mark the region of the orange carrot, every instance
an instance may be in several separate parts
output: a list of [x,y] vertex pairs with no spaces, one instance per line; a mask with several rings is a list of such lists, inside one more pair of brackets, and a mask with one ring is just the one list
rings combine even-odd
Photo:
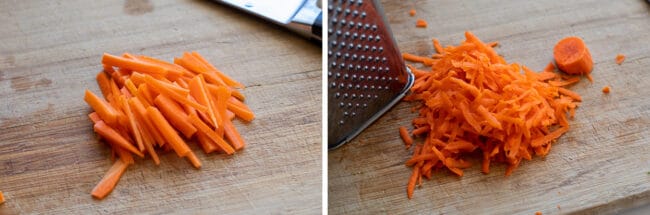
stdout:
[[425,20],[421,19],[417,19],[416,22],[416,27],[422,28],[426,28],[427,26],[427,22]]
[[239,150],[245,147],[245,142],[236,128],[232,123],[230,120],[225,120],[223,126],[225,133],[225,135],[228,139],[232,145],[235,150]]
[[[482,154],[481,171],[488,174],[492,163],[507,163],[506,175],[510,174],[518,167],[522,160],[531,160],[533,155],[544,156],[550,151],[551,145],[569,130],[568,113],[573,117],[576,109],[582,99],[579,94],[564,88],[580,81],[580,78],[556,74],[554,64],[550,63],[542,72],[537,73],[520,64],[506,62],[492,47],[497,43],[485,43],[470,32],[465,32],[466,40],[457,46],[443,46],[434,38],[433,43],[436,53],[431,57],[403,53],[403,58],[408,61],[419,62],[430,67],[430,72],[409,66],[415,75],[415,81],[410,93],[403,100],[419,102],[412,110],[420,115],[412,120],[414,129],[411,134],[424,136],[424,144],[417,144],[410,159],[405,164],[413,168],[407,186],[407,197],[412,198],[415,185],[421,182],[421,178],[431,178],[432,171],[446,168],[455,175],[462,176],[471,163],[464,157],[476,154]],[[404,127],[400,127],[400,135],[406,144],[408,133]],[[562,58],[556,62],[562,66],[567,58]],[[567,50],[560,53],[567,54]]]
[[145,80],[147,84],[155,89],[160,93],[162,93],[177,101],[181,103],[187,104],[201,111],[207,111],[207,107],[192,101],[188,99],[186,95],[179,94],[173,90],[172,90],[167,86],[159,81],[158,81],[152,78],[154,77],[149,76],[145,76]]
[[410,9],[409,12],[410,17],[411,16],[415,16],[416,14],[416,10],[414,9]]
[[155,104],[169,122],[182,133],[183,133],[185,137],[190,138],[197,131],[195,127],[190,123],[188,117],[180,106],[176,102],[172,100],[168,97],[164,95],[159,95],[154,101]]
[[102,59],[102,63],[106,65],[118,67],[136,71],[151,74],[164,75],[168,72],[165,68],[152,64],[122,57],[111,55],[105,52]]
[[610,87],[609,86],[605,86],[604,88],[603,86],[602,92],[606,94],[610,93]]
[[237,88],[242,88],[245,86],[244,85],[238,82],[227,75],[223,73],[210,63],[197,52],[192,52],[191,55],[198,59],[201,62],[215,73],[229,86]]
[[198,130],[204,134],[211,140],[214,142],[223,150],[228,154],[232,154],[234,153],[234,149],[213,131],[195,115],[190,115],[189,117],[192,124],[197,127]]
[[624,62],[625,58],[626,58],[625,55],[622,54],[618,54],[615,59],[617,64],[620,65]]
[[117,122],[118,114],[117,110],[116,110],[104,100],[100,98],[90,91],[86,89],[84,99],[91,107],[100,117],[103,120],[109,124],[114,124]]
[[555,61],[557,65],[560,70],[567,73],[576,75],[581,74],[588,74],[592,71],[593,67],[593,62],[589,51],[584,42],[581,38],[577,37],[566,37],[558,42],[554,48],[553,54]]
[[168,122],[163,116],[157,108],[153,107],[149,107],[145,110],[147,110],[147,115],[156,125],[161,134],[165,139],[172,147],[179,157],[184,157],[191,152],[191,151],[183,139],[177,134],[175,130]]
[[140,151],[144,151],[145,149],[141,134],[140,134],[138,125],[137,125],[135,117],[130,107],[126,98],[124,97],[120,97],[121,99],[122,105],[124,108],[126,115],[129,120],[129,126],[131,129],[132,135],[135,136],[137,145],[138,145]]
[[6,201],[4,196],[2,192],[0,190],[0,205],[4,203]]
[[403,126],[400,126],[399,128],[399,132],[402,139],[406,146],[406,147],[410,147],[413,141],[408,132],[407,128]]
[[96,77],[97,83],[102,93],[102,94],[105,98],[108,97],[111,92],[110,86],[109,83],[109,76],[105,73],[103,72],[99,72]]
[[112,128],[102,121],[98,121],[94,126],[94,131],[98,133],[101,136],[106,139],[110,142],[115,144],[115,145],[125,149],[141,157],[145,156],[144,155],[134,147],[132,143],[131,143],[125,138]]
[[216,111],[214,109],[214,105],[210,95],[209,97],[206,89],[205,82],[200,74],[192,79],[188,84],[190,90],[190,94],[196,99],[198,103],[207,107],[207,113],[210,118],[212,125],[218,128],[221,124],[221,119],[217,120]]
[[93,189],[91,193],[93,197],[98,199],[102,199],[112,192],[121,177],[126,170],[129,164],[124,163],[120,160],[116,160],[112,166],[107,172],[99,183]]

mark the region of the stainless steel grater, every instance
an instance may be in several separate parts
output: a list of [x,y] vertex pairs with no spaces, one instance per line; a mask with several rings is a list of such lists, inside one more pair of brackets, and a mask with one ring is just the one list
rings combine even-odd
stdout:
[[360,0],[329,0],[328,9],[328,101],[328,148],[333,149],[339,147],[352,139],[387,111],[403,97],[412,85],[414,79],[410,70],[406,67],[387,23],[384,19],[383,12],[378,1]]

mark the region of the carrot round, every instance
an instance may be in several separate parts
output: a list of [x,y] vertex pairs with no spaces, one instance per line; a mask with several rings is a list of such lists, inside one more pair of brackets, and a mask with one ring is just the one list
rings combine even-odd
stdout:
[[581,38],[572,36],[573,37],[567,37],[561,40],[555,45],[553,53],[555,61],[559,69],[564,72],[575,75],[582,74],[590,74],[593,68],[593,63],[591,55],[585,43]]

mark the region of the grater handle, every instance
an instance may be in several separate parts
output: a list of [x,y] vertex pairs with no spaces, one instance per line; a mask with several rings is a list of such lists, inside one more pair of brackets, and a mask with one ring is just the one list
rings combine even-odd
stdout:
[[307,0],[294,16],[291,21],[287,26],[290,29],[304,36],[312,38],[322,42],[322,10],[317,4],[317,0]]

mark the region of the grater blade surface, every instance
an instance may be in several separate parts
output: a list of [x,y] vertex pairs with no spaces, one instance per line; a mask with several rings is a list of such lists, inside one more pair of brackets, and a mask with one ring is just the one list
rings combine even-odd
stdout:
[[348,142],[387,111],[405,95],[413,83],[414,77],[405,65],[389,27],[383,16],[383,11],[378,1],[360,0],[329,0],[328,9],[328,49],[328,148],[333,149]]

